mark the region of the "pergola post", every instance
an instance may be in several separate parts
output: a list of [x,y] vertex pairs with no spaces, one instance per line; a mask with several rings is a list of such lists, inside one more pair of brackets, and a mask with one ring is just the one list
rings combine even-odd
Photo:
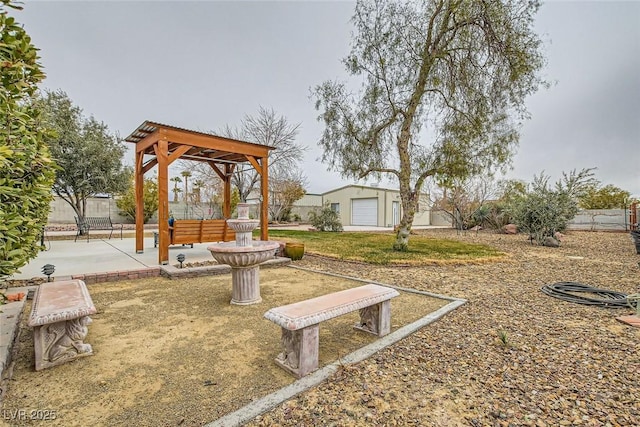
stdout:
[[135,173],[134,177],[136,210],[135,220],[136,226],[136,253],[143,253],[144,249],[144,211],[143,213],[144,205],[143,199],[144,191],[144,180],[143,163],[144,153],[141,151],[136,151],[135,156]]
[[162,136],[157,145],[156,155],[158,162],[158,194],[159,200],[158,213],[159,247],[158,256],[158,262],[163,265],[168,264],[169,258],[168,250],[170,241],[168,220],[169,216],[168,207],[168,142],[165,135]]
[[225,169],[223,184],[223,218],[227,219],[231,218],[231,181],[232,169],[230,164],[224,164],[224,171]]
[[261,169],[260,173],[261,177],[261,216],[260,220],[261,240],[268,240],[268,206],[269,201],[268,176],[268,157],[261,158]]

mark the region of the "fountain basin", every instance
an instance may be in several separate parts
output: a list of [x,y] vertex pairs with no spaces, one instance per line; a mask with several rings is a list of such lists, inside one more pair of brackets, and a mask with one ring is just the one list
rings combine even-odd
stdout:
[[229,226],[238,233],[239,232],[250,232],[254,230],[259,224],[260,220],[242,219],[230,219],[226,221]]
[[226,242],[213,244],[207,248],[218,263],[230,265],[232,272],[232,295],[231,304],[240,305],[246,305],[260,303],[262,300],[260,295],[259,276],[259,264],[275,256],[275,250],[279,248],[279,242],[275,241],[251,241],[251,246],[240,246],[235,242]]
[[245,267],[261,263],[269,259],[274,257],[275,250],[279,248],[279,242],[273,241],[252,241],[252,246],[237,246],[236,242],[229,242],[217,243],[207,247],[216,261],[221,264],[226,264],[232,267]]

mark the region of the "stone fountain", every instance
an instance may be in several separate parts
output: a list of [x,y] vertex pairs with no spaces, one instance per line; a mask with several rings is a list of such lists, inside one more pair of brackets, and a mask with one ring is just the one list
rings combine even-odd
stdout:
[[259,282],[259,264],[274,257],[275,251],[279,246],[279,242],[269,241],[252,241],[252,232],[259,224],[258,220],[249,219],[249,204],[238,204],[238,219],[230,219],[226,221],[229,227],[236,231],[236,242],[226,242],[213,244],[207,248],[218,263],[230,265],[232,272],[232,295],[231,304],[243,305],[256,304],[261,302]]

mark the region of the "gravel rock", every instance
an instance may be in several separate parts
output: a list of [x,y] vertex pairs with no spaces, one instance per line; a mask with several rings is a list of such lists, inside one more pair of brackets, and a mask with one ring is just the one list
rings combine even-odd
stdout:
[[564,237],[560,248],[534,246],[522,235],[509,235],[486,232],[460,234],[446,230],[427,230],[419,233],[494,246],[508,253],[508,260],[489,264],[412,267],[376,266],[353,264],[306,256],[298,265],[468,299],[468,303],[445,317],[360,363],[345,367],[327,381],[253,420],[252,426],[372,425],[481,426],[639,426],[640,419],[640,329],[626,326],[614,320],[618,316],[632,313],[631,309],[607,309],[569,303],[549,297],[539,290],[543,285],[563,281],[572,281],[625,293],[640,293],[639,258],[625,233],[571,232]]

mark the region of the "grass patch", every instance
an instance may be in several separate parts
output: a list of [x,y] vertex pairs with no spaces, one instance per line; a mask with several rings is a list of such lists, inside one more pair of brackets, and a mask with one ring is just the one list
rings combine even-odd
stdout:
[[502,258],[506,254],[486,245],[468,243],[446,239],[439,239],[417,235],[411,235],[409,243],[409,250],[405,252],[392,251],[392,246],[396,237],[394,233],[381,233],[347,232],[340,233],[324,232],[311,232],[295,230],[269,230],[269,236],[270,240],[294,241],[304,243],[306,252],[332,257],[348,261],[358,261],[376,264],[398,264],[461,263],[473,263]]

